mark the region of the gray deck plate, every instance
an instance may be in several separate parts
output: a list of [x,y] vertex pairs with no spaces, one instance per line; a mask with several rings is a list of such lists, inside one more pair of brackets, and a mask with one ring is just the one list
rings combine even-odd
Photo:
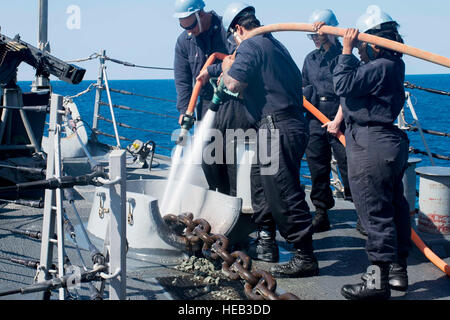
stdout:
[[[320,268],[320,276],[302,279],[277,279],[278,287],[281,291],[290,292],[305,300],[343,300],[339,289],[345,284],[359,282],[360,276],[365,270],[368,264],[364,248],[365,240],[355,229],[356,214],[352,204],[338,199],[334,210],[330,212],[332,231],[314,235],[314,245]],[[170,260],[151,263],[128,258],[127,294],[130,300],[170,300],[174,297],[155,278],[171,279],[171,277],[187,275],[173,268],[179,260]],[[410,287],[406,295],[393,291],[393,299],[418,300],[450,300],[450,279],[441,271],[433,265],[414,247],[409,260],[409,270]],[[42,224],[42,210],[21,207],[16,205],[9,205],[0,210],[0,227],[41,230]],[[0,257],[18,257],[39,259],[40,242],[28,239],[0,230]],[[0,259],[0,291],[8,290],[32,284],[35,271]],[[433,241],[433,246],[446,261],[450,263],[448,244],[448,237]],[[90,202],[83,199],[75,202],[83,220],[87,222],[90,211]],[[281,261],[288,261],[291,255],[289,246],[278,234],[278,240],[281,250]],[[160,158],[161,166],[153,171],[149,175],[165,178],[168,159]],[[74,265],[81,265],[73,245],[67,240],[67,251]],[[129,176],[145,178],[149,176],[148,170],[131,170]],[[37,294],[2,297],[2,299],[37,299]],[[272,264],[260,262],[253,262],[254,268],[268,270]],[[85,197],[92,192],[92,187],[76,188]],[[88,299],[88,292],[83,284],[79,298]],[[88,251],[83,250],[84,261],[89,261]],[[74,223],[76,220],[71,210],[66,211]],[[57,298],[56,292],[52,297]]]

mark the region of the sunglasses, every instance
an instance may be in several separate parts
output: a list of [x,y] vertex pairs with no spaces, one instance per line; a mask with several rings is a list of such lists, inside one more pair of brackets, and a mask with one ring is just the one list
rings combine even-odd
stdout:
[[312,40],[317,39],[317,37],[320,35],[316,34],[307,34],[308,39]]
[[180,27],[187,31],[192,30],[196,27],[198,23],[198,19],[196,18],[194,22],[189,26],[186,27],[184,26],[180,23]]

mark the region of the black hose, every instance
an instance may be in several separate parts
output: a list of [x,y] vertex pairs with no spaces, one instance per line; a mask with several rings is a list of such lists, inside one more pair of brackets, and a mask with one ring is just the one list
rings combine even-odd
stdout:
[[52,190],[60,188],[60,189],[71,188],[75,186],[83,186],[92,184],[98,187],[98,183],[94,182],[94,178],[98,177],[102,177],[106,178],[106,174],[102,172],[98,171],[93,173],[81,176],[74,177],[70,176],[64,176],[60,178],[53,178],[45,180],[41,180],[35,181],[16,184],[15,186],[1,187],[0,190],[0,195],[11,195],[11,193],[16,193],[16,198],[20,198],[20,192],[26,190],[37,190],[48,189]]
[[24,206],[41,209],[44,208],[44,201],[40,200],[26,200],[20,199],[16,200],[0,199],[0,202],[4,202],[8,203],[13,204]]
[[13,229],[3,228],[0,227],[0,231],[1,230],[24,236],[34,239],[39,240],[41,240],[42,236],[41,232],[40,231],[28,230]]
[[0,293],[0,297],[16,294],[17,294],[21,293],[21,289],[16,289],[14,290],[7,291],[1,292]]
[[0,164],[0,168],[4,168],[16,170],[20,171],[27,172],[34,174],[38,174],[44,176],[46,175],[46,169],[42,168],[32,168],[20,166],[16,166]]
[[[66,288],[70,279],[71,281],[72,274],[69,274],[62,277],[44,281],[21,288],[17,289],[0,292],[0,297],[5,296],[16,294],[25,294],[48,291],[61,288]],[[78,279],[81,283],[85,283],[97,280],[99,273],[106,270],[107,268],[106,266],[102,266],[98,269],[85,272],[82,273],[80,279]]]

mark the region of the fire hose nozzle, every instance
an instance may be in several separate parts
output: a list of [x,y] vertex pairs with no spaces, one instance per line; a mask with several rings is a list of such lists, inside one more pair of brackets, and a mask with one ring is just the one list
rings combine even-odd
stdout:
[[193,126],[195,122],[195,117],[192,115],[187,113],[183,116],[181,125],[182,129],[184,129],[187,131],[189,131]]
[[193,115],[189,114],[185,114],[182,119],[181,126],[181,131],[178,139],[176,143],[178,145],[182,145],[182,146],[186,145],[186,138],[189,131],[193,126],[195,122],[195,118]]
[[188,130],[181,128],[181,132],[176,143],[178,145],[182,146],[186,146],[187,142],[187,140]]

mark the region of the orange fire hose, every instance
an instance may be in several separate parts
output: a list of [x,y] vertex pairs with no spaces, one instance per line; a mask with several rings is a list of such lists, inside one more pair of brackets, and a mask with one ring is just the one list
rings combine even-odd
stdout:
[[[448,276],[450,276],[450,268],[448,264],[437,256],[429,247],[425,245],[425,244],[417,234],[413,228],[411,228],[411,239],[422,253],[437,267],[444,272]],[[324,124],[331,121],[309,102],[304,97],[304,107],[316,117],[320,121]],[[339,130],[337,137],[342,144],[346,146],[345,136]]]
[[[427,61],[450,68],[450,60],[449,58],[428,52],[397,42],[365,33],[361,33],[357,36],[359,41],[365,42],[377,45],[384,48],[392,50],[418,58]],[[313,24],[297,23],[281,23],[279,24],[274,24],[260,27],[252,31],[247,38],[262,34],[283,31],[298,31],[314,33]],[[347,29],[328,26],[323,26],[319,30],[326,34],[334,35],[343,37]]]
[[[449,276],[450,276],[450,268],[448,264],[437,256],[430,248],[425,245],[425,244],[417,234],[413,228],[411,228],[411,239],[422,253],[437,267]],[[304,98],[304,107],[316,117],[320,121],[324,124],[330,120]],[[342,132],[338,132],[338,138],[341,143],[346,147],[345,137]]]
[[[194,113],[198,97],[203,86],[202,81],[197,81],[194,87],[192,95],[187,109],[186,114],[192,116]],[[331,121],[304,97],[304,107],[310,112],[324,124],[325,124]],[[201,71],[205,70],[206,68],[214,63],[216,59],[223,60],[228,56],[222,53],[216,52],[211,55],[207,60]],[[339,131],[337,136],[338,138],[344,146],[346,145],[345,141],[345,137],[342,132]]]
[[[187,115],[192,116],[194,113],[197,102],[198,97],[202,88],[204,84],[203,85],[202,81],[197,81],[194,87],[192,94],[186,113]],[[201,71],[204,71],[208,66],[212,65],[215,61],[217,59],[224,60],[227,55],[222,53],[216,52],[211,55],[207,60]]]
[[[315,116],[318,120],[324,124],[325,124],[331,121],[321,112],[315,107],[304,97],[304,99],[303,104],[306,109]],[[338,131],[337,137],[341,143],[346,147],[346,143],[344,134],[340,131]]]
[[411,231],[411,237],[413,241],[421,252],[434,264],[442,271],[448,276],[450,276],[450,268],[448,264],[437,256],[431,249],[427,247],[414,230],[413,228]]
[[[450,59],[427,52],[393,41],[363,33],[359,33],[358,40],[370,43],[406,54],[434,63],[450,68]],[[247,39],[260,34],[281,31],[295,31],[314,32],[312,24],[286,23],[288,24],[276,24],[258,28],[251,32]],[[412,227],[411,232],[411,239],[422,253],[436,266],[450,277],[450,268],[446,262],[441,259],[428,247],[424,243]],[[202,81],[197,81],[193,90],[186,114],[193,115],[200,92],[203,85]],[[324,124],[330,121],[328,118],[304,98],[304,107]],[[327,26],[323,26],[320,30],[325,33],[340,36],[345,34],[346,29]],[[216,59],[222,60],[228,55],[221,53],[214,53],[208,59],[202,69],[202,71],[214,63]],[[346,147],[345,136],[339,131],[337,137],[342,144]]]
[[[396,51],[421,59],[450,68],[450,59],[445,57],[418,49],[393,41],[364,33],[360,33],[358,36],[358,40],[377,45],[381,47]],[[282,24],[276,24],[260,27],[251,32],[246,39],[262,34],[273,32],[286,31],[301,31],[314,33],[313,24],[291,23],[284,23]],[[427,247],[417,234],[412,227],[411,232],[411,239],[422,253],[436,266],[450,277],[450,268],[447,263],[442,260]],[[319,30],[324,33],[343,37],[345,35],[346,29],[327,26],[323,26]],[[304,106],[324,124],[329,121],[329,120],[308,102],[304,98]],[[339,141],[346,147],[345,138],[340,132]]]

